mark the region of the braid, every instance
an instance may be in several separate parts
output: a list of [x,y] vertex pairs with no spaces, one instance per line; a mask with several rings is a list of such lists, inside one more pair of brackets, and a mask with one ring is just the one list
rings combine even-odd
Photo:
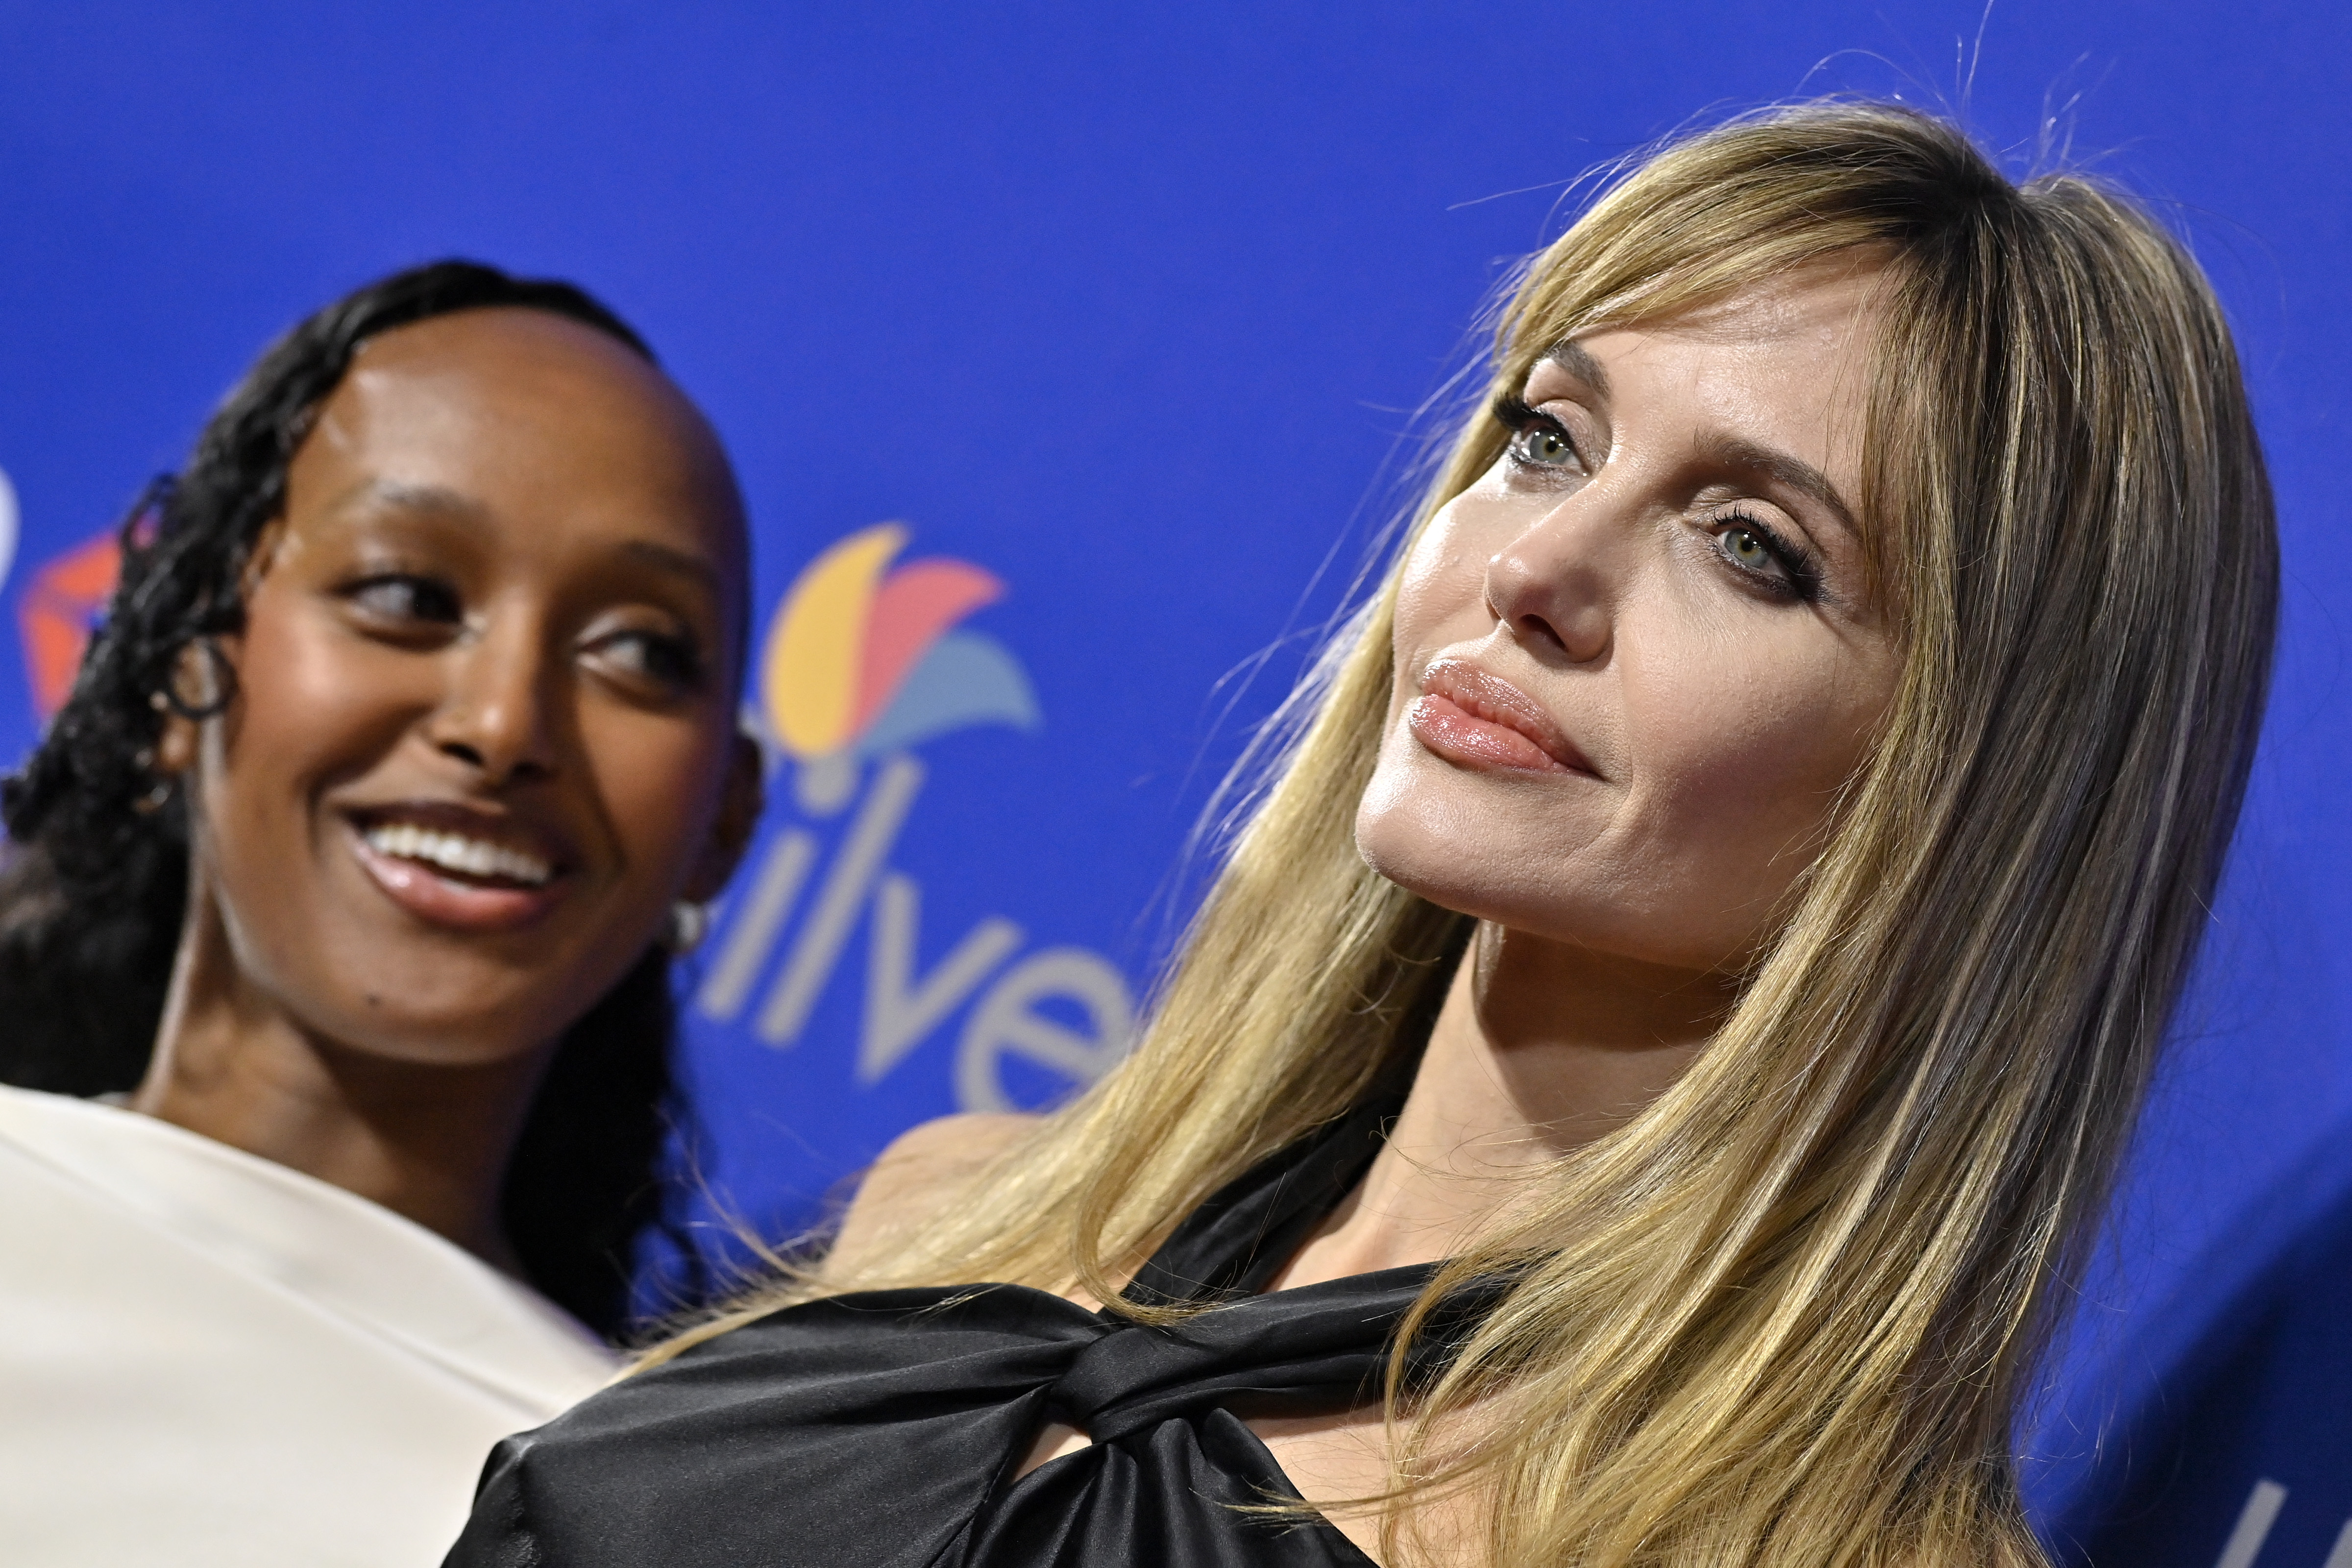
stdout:
[[[0,1040],[0,1082],[81,1096],[129,1089],[141,1079],[152,1051],[187,903],[189,839],[184,796],[157,784],[152,757],[167,710],[199,719],[220,711],[235,698],[234,674],[210,640],[243,628],[242,588],[257,540],[283,510],[289,465],[314,417],[369,338],[400,326],[467,309],[522,306],[563,316],[599,330],[652,361],[646,343],[606,308],[569,283],[520,279],[471,262],[446,261],[404,271],[360,289],[300,322],[267,351],[204,427],[185,470],[152,482],[120,529],[120,581],[67,699],[23,769],[0,783],[0,815],[9,839],[0,875],[0,1007],[12,1025]],[[541,1291],[609,1337],[624,1328],[634,1249],[648,1227],[660,1226],[691,1257],[672,1218],[661,1158],[671,1126],[683,1118],[670,1061],[675,1026],[666,955],[654,949],[565,1035],[519,1141],[501,1197],[509,1238]],[[189,648],[211,656],[216,679],[205,705],[190,704],[174,678]]]

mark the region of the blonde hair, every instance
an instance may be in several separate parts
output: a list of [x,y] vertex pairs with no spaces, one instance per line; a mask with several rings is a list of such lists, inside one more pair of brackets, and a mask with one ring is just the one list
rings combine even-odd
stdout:
[[[1559,1160],[1428,1289],[1421,1312],[1482,1275],[1512,1280],[1430,1389],[1388,1389],[1399,1458],[1382,1529],[1392,1554],[1411,1545],[1410,1504],[1467,1488],[1486,1520],[1483,1560],[1500,1568],[2040,1563],[2013,1483],[2010,1424],[2055,1292],[2101,1204],[2201,929],[2254,748],[2276,606],[2275,541],[2268,489],[2227,326],[2194,261],[2132,205],[2081,176],[2009,184],[1952,126],[1895,106],[1822,102],[1764,111],[1674,142],[1622,175],[1528,268],[1498,316],[1489,392],[1517,391],[1537,356],[1574,333],[1678,312],[1838,253],[1874,251],[1885,264],[1861,510],[1904,658],[1881,738],[1843,794],[1835,827],[1713,1042],[1679,1082],[1622,1129]],[[1201,908],[1135,1053],[855,1279],[788,1278],[678,1344],[792,1301],[850,1289],[1000,1279],[1116,1299],[1118,1279],[1203,1197],[1254,1163],[1408,1075],[1467,922],[1370,872],[1351,837],[1390,700],[1394,569],[1293,701],[1300,721]],[[1418,512],[1415,528],[1492,466],[1508,434],[1483,407],[1470,414]]]

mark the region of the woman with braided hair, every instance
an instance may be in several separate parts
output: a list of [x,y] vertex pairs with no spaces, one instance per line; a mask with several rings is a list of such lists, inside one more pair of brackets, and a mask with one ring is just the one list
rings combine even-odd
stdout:
[[123,529],[121,580],[68,700],[4,796],[9,850],[0,891],[0,1514],[12,1563],[389,1564],[427,1561],[455,1531],[488,1445],[572,1401],[611,1373],[637,1239],[666,1218],[663,1147],[676,1120],[668,964],[731,869],[759,810],[758,754],[734,725],[748,614],[747,537],[735,480],[714,433],[625,324],[576,288],[447,262],[389,277],[310,317],[268,352],[206,426],[185,471],[155,486]]

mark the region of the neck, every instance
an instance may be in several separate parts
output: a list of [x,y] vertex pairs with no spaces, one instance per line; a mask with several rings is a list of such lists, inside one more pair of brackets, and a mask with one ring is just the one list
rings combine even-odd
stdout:
[[1446,1258],[1514,1196],[1521,1175],[1623,1124],[1674,1083],[1703,1047],[1730,1006],[1732,993],[1720,976],[1633,963],[1483,923],[1447,993],[1404,1107],[1366,1177],[1292,1262],[1278,1283],[1288,1286]]
[[457,1066],[406,1061],[341,1044],[305,1027],[236,966],[217,911],[200,892],[192,902],[151,1065],[131,1108],[341,1187],[427,1227],[512,1275],[520,1268],[499,1218],[499,1196],[508,1159],[546,1062],[545,1050],[488,1064]]

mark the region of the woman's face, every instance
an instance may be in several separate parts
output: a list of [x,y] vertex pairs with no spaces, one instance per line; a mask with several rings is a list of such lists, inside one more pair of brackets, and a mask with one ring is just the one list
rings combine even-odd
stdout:
[[[541,311],[484,309],[433,319],[370,341],[291,461],[284,516],[263,538],[247,580],[246,630],[220,642],[239,695],[226,715],[197,727],[174,720],[161,751],[183,765],[195,826],[198,888],[216,909],[240,988],[316,1034],[362,1050],[423,1063],[482,1063],[542,1046],[593,1005],[644,952],[674,900],[715,894],[757,815],[758,767],[733,725],[747,547],[740,505],[725,458],[702,419],[658,372],[603,333]],[[205,661],[190,658],[182,683],[201,687]]]
[[1890,699],[1898,662],[1853,527],[1875,269],[1848,260],[1822,265],[1689,315],[1574,339],[1538,363],[1506,416],[1517,431],[1503,459],[1434,518],[1406,559],[1395,617],[1395,687],[1376,773],[1359,811],[1358,843],[1373,868],[1444,907],[1622,960],[1715,971],[1749,953],[1790,881],[1816,853],[1837,791],[1855,768]]

